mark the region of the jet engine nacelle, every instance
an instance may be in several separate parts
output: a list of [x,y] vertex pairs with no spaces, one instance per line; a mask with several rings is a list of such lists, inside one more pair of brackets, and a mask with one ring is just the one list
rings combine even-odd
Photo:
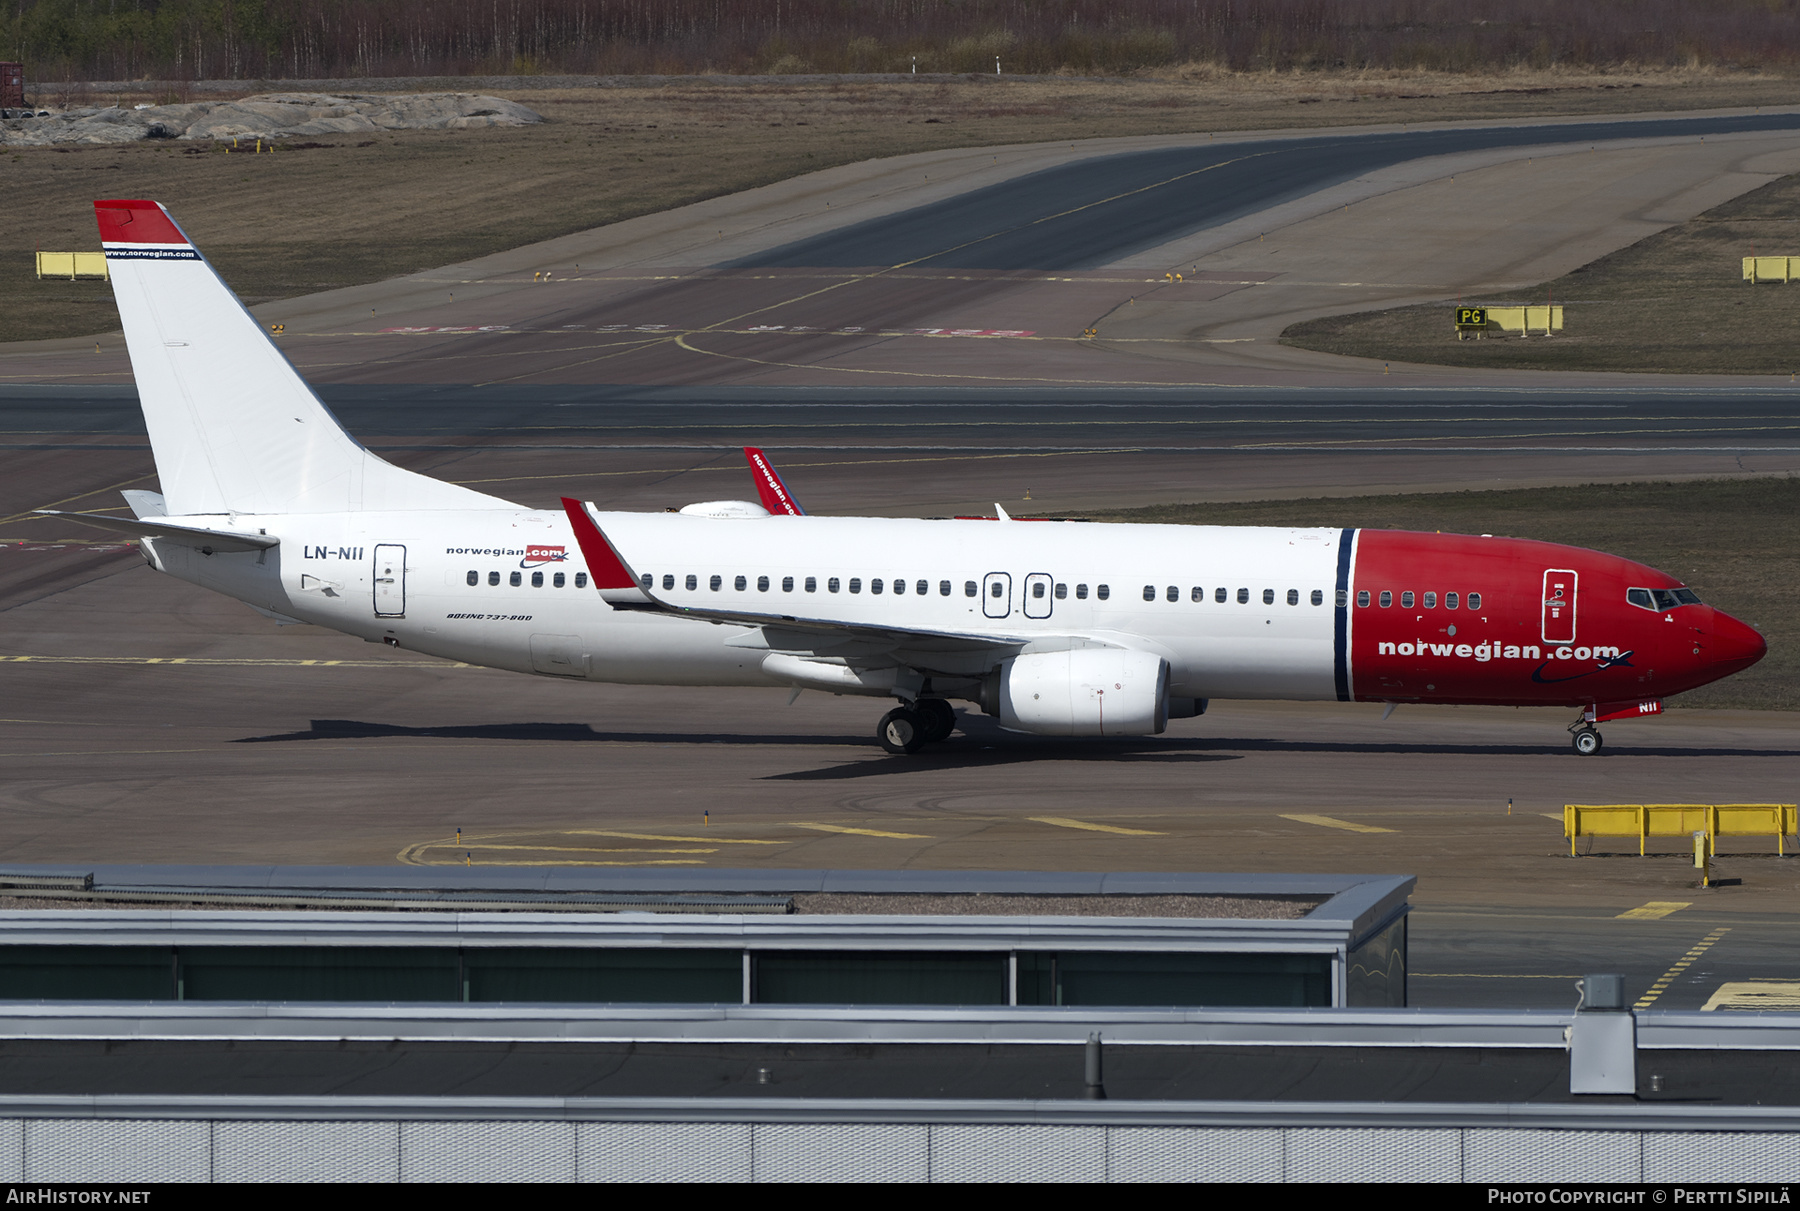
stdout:
[[1146,735],[1164,732],[1168,721],[1169,662],[1154,654],[1118,649],[1094,648],[1021,655],[1004,663],[998,671],[997,712],[1005,728],[1049,735],[1082,736]]

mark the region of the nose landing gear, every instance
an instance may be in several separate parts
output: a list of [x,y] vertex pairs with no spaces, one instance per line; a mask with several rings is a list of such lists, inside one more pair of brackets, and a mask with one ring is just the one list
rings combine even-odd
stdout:
[[897,755],[914,753],[926,744],[945,740],[955,728],[955,713],[949,703],[942,699],[919,699],[913,705],[895,708],[882,717],[876,729],[877,740],[886,752]]
[[1570,727],[1572,748],[1576,754],[1585,756],[1598,754],[1602,747],[1602,738],[1600,733],[1589,723],[1584,720]]

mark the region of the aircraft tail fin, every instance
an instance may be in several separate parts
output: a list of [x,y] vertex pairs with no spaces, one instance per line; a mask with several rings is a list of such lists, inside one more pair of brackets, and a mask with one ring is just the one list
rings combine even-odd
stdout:
[[94,204],[109,270],[168,514],[307,513],[397,509],[503,508],[509,502],[399,468],[377,457],[349,436],[159,203],[146,200],[103,200]]
[[795,499],[762,450],[758,448],[746,447],[744,452],[752,471],[763,507],[772,515],[804,516],[805,512]]

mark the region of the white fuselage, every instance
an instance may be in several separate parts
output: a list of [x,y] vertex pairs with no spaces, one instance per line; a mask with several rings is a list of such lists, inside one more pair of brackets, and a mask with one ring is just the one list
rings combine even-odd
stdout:
[[[1339,530],[1079,523],[812,517],[719,518],[678,514],[595,513],[617,553],[671,605],[772,616],[768,627],[612,607],[594,590],[569,520],[563,513],[520,508],[173,518],[197,526],[279,537],[280,545],[264,552],[212,554],[157,539],[145,542],[157,567],[270,613],[444,658],[510,670],[622,683],[722,686],[793,685],[763,665],[783,645],[779,616],[832,620],[849,628],[905,628],[1019,644],[1075,637],[1155,653],[1170,662],[1169,694],[1184,697],[1334,699],[1333,608],[1342,534]],[[946,651],[939,671],[979,677],[981,657]]]

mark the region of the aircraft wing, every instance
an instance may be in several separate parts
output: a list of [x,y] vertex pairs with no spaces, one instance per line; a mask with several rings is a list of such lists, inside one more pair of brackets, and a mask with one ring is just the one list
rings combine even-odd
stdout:
[[267,535],[215,530],[171,523],[160,519],[129,519],[106,515],[43,509],[38,509],[35,513],[67,518],[100,528],[121,532],[139,538],[169,539],[204,551],[243,552],[269,549],[279,545],[279,538]]
[[1043,644],[1044,636],[1000,635],[883,626],[826,617],[686,606],[668,601],[642,581],[607,539],[586,505],[571,498],[561,498],[596,587],[613,608],[645,610],[724,623],[764,628],[765,642],[771,650],[869,657],[881,654],[917,656],[928,659],[930,655],[991,654],[1004,659],[1030,643]]

